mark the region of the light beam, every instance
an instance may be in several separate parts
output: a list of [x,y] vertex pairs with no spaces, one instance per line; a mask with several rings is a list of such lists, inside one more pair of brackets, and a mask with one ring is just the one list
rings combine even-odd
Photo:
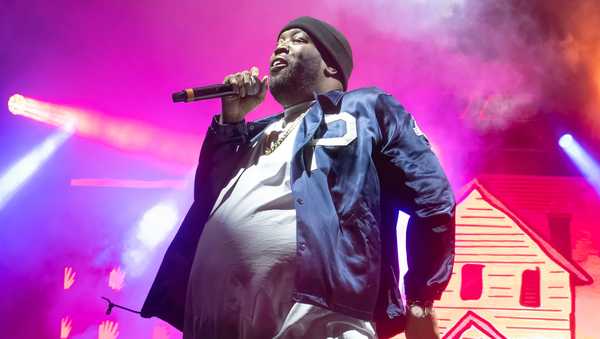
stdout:
[[125,250],[122,255],[122,261],[125,271],[129,273],[133,276],[139,276],[150,262],[152,256],[152,252],[158,244],[159,244],[173,231],[179,220],[179,210],[173,202],[165,200],[146,211],[140,220],[134,236],[129,239]]
[[198,136],[173,132],[152,126],[135,120],[116,118],[95,112],[46,102],[26,97],[17,93],[8,99],[8,108],[11,113],[55,126],[65,126],[75,122],[75,132],[80,135],[96,139],[122,150],[150,154],[164,160],[175,161],[181,165],[194,165],[197,160],[197,153],[201,140]]
[[101,178],[75,178],[70,180],[70,186],[93,187],[127,188],[142,189],[162,189],[167,188],[181,190],[185,188],[186,182],[185,180],[139,180],[123,179]]
[[64,129],[54,133],[41,143],[5,172],[0,179],[0,209],[2,209],[5,205],[14,195],[37,171],[50,157],[72,134],[72,130],[64,130]]
[[137,239],[141,241],[147,248],[151,249],[153,248],[164,239],[175,226],[178,220],[178,210],[173,204],[165,203],[159,203],[145,213],[138,225]]
[[559,138],[559,145],[571,159],[586,179],[593,187],[600,195],[600,167],[596,161],[591,156],[576,140],[571,134],[565,134]]

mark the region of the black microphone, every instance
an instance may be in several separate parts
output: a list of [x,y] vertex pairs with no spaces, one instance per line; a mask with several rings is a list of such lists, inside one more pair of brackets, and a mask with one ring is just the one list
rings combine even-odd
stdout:
[[226,84],[215,84],[201,87],[191,88],[184,89],[183,91],[173,93],[172,98],[173,102],[190,102],[194,101],[215,98],[238,94],[234,90],[232,85]]

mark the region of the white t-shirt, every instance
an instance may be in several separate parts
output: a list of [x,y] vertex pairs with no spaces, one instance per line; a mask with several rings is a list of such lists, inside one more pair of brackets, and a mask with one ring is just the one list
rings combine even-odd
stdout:
[[197,338],[199,334],[214,333],[219,337],[267,338],[276,334],[292,304],[291,295],[294,284],[294,263],[296,255],[296,215],[290,183],[290,165],[293,147],[298,129],[298,124],[271,154],[263,155],[270,132],[283,130],[284,118],[271,124],[263,131],[263,135],[252,148],[246,163],[222,190],[212,210],[199,241],[189,281],[184,334],[192,332],[189,338]]

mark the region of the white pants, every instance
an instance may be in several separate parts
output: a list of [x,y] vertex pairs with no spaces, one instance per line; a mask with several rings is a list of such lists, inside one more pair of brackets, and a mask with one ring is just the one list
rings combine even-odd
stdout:
[[302,339],[306,338],[315,339],[377,339],[376,333],[371,323],[367,321],[336,313],[323,308],[303,303],[295,303],[288,313],[279,333],[273,339]]

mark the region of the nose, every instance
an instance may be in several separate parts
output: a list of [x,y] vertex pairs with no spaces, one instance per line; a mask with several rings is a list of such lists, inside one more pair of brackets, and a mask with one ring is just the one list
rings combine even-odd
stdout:
[[287,45],[288,44],[282,43],[280,44],[278,44],[277,47],[274,52],[274,55],[278,55],[283,53],[287,54],[289,53],[289,49]]

